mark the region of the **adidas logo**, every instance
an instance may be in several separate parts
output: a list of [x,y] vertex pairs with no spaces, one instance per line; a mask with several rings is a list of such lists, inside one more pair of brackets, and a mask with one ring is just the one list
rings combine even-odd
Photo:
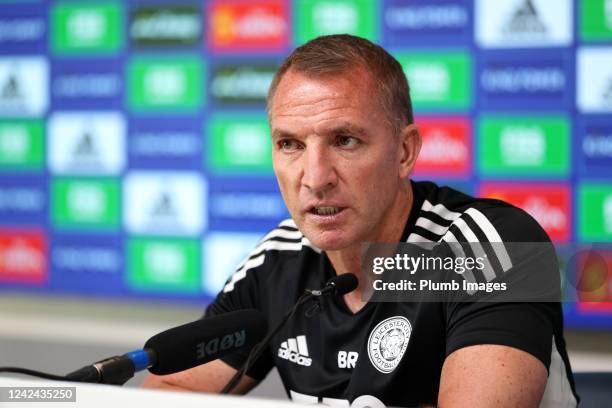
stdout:
[[278,350],[278,357],[303,366],[309,366],[312,364],[312,360],[309,356],[306,340],[306,336],[302,335],[295,338],[290,338],[283,342],[281,344]]
[[517,9],[511,18],[506,24],[503,30],[506,34],[545,34],[548,30],[538,16],[536,9],[531,0],[525,0]]

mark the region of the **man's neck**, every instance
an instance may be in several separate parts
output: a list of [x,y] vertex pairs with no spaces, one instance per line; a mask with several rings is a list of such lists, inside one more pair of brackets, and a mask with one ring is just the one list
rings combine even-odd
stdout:
[[[365,281],[361,269],[361,242],[349,247],[334,251],[325,251],[328,257],[337,274],[349,272],[354,273],[359,280],[359,287],[355,290],[344,296],[345,302],[351,311],[355,313],[368,303],[362,299],[363,288],[362,285]],[[379,233],[374,237],[372,237],[371,242],[399,242],[401,238],[413,205],[414,198],[411,184],[408,180],[402,187],[395,200],[385,217],[385,221]]]

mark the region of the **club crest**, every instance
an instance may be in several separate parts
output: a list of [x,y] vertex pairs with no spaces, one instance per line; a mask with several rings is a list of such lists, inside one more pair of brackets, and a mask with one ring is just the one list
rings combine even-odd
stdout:
[[373,366],[379,371],[385,374],[392,372],[397,366],[401,360],[407,348],[412,330],[410,322],[404,316],[394,316],[381,321],[372,331],[368,339],[368,356]]

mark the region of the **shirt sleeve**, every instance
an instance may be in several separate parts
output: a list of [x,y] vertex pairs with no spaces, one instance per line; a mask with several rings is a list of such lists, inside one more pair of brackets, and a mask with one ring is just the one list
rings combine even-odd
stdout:
[[[270,261],[266,262],[266,253],[255,249],[251,254],[237,269],[227,281],[223,289],[206,309],[205,317],[213,316],[233,311],[245,309],[255,309],[265,314],[260,301],[265,294],[265,287],[261,284],[262,276],[271,266]],[[257,361],[251,363],[251,367],[246,374],[258,381],[262,380],[273,367],[273,360],[267,347],[266,350]],[[221,360],[237,370],[241,367],[248,357],[250,350],[246,350],[222,357]]]
[[[538,358],[548,370],[550,365],[553,340],[562,325],[562,313],[560,303],[560,275],[555,251],[547,235],[534,219],[520,209],[507,205],[501,206],[488,206],[472,212],[465,218],[463,226],[468,225],[483,243],[493,242],[493,234],[502,241],[488,252],[493,255],[490,260],[495,269],[496,277],[487,279],[481,276],[480,281],[507,282],[509,286],[518,283],[521,293],[526,293],[524,301],[515,301],[516,294],[487,300],[466,301],[465,297],[460,301],[451,301],[446,304],[446,318],[447,332],[446,355],[466,346],[485,344],[505,345],[522,350]],[[544,295],[539,299],[540,292]]]

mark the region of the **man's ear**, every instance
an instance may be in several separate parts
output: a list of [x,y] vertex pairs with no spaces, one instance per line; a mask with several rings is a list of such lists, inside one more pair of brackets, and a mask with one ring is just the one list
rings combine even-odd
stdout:
[[422,143],[421,136],[415,124],[410,124],[402,129],[399,136],[399,148],[401,154],[399,172],[399,176],[403,179],[409,176],[413,169],[420,151]]

